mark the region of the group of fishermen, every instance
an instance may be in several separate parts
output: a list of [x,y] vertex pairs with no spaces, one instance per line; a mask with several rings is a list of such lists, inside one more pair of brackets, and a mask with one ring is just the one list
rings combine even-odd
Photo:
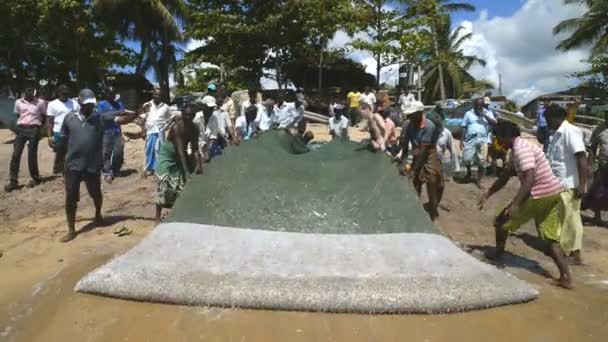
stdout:
[[[131,122],[138,123],[146,140],[145,149],[144,176],[155,175],[157,185],[156,220],[160,222],[163,208],[171,208],[192,173],[202,173],[204,163],[222,154],[227,145],[237,145],[273,128],[286,130],[305,145],[315,137],[306,128],[304,113],[306,102],[300,94],[288,94],[286,98],[262,99],[257,90],[250,90],[247,99],[238,103],[212,83],[200,101],[187,103],[178,111],[162,101],[159,88],[153,91],[151,100],[135,111],[126,110],[115,90],[108,88],[100,102],[90,89],[81,90],[77,99],[70,98],[71,89],[64,86],[58,86],[56,99],[48,103],[35,97],[33,89],[26,89],[23,98],[16,100],[15,111],[18,116],[14,149],[10,164],[10,179],[4,190],[12,191],[18,188],[19,163],[24,146],[28,144],[28,158],[32,187],[41,182],[37,164],[37,147],[43,122],[48,122],[49,145],[55,152],[53,173],[64,176],[68,234],[61,239],[65,242],[76,238],[75,219],[80,183],[84,182],[95,204],[97,224],[102,222],[101,177],[110,184],[119,173],[124,158],[121,125]],[[489,107],[489,99],[477,99],[462,121],[464,133],[461,143],[462,159],[470,179],[473,167],[477,168],[476,185],[481,188],[486,166],[488,147],[494,144],[498,148],[508,152],[501,175],[479,199],[479,208],[483,209],[485,201],[505,186],[511,176],[518,176],[521,185],[517,194],[495,219],[496,247],[495,259],[502,256],[508,235],[530,220],[534,220],[540,237],[549,242],[547,252],[555,262],[560,272],[559,285],[569,289],[572,285],[568,263],[581,264],[583,226],[580,213],[582,200],[586,199],[586,206],[595,210],[597,221],[601,224],[601,210],[608,210],[596,203],[608,203],[608,119],[594,130],[590,145],[585,145],[582,134],[577,127],[568,121],[565,109],[557,105],[549,105],[542,109],[548,128],[546,154],[541,146],[523,137],[517,125],[497,117]],[[398,102],[400,118],[393,118],[385,104],[368,88],[362,93],[351,91],[347,97],[348,108],[334,101],[330,106],[329,132],[334,139],[348,139],[349,126],[362,119],[369,134],[369,149],[376,152],[385,152],[400,162],[400,172],[409,177],[419,195],[425,184],[429,201],[427,209],[434,223],[439,216],[438,207],[443,195],[445,174],[444,154],[447,150],[456,169],[460,160],[451,133],[442,123],[444,118],[440,107],[427,113],[424,105],[410,93],[400,95]],[[588,186],[588,167],[597,158],[598,167],[592,184]],[[400,135],[397,128],[399,121],[403,121]]]

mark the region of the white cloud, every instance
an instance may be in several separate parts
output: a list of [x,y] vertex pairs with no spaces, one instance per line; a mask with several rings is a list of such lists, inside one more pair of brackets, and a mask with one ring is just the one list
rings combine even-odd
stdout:
[[205,45],[205,42],[201,40],[191,39],[186,43],[185,50],[184,48],[185,52],[189,52]]
[[[345,31],[337,31],[334,35],[333,39],[329,41],[328,46],[329,49],[341,49],[345,48],[349,49],[349,44],[355,39],[369,40],[370,38],[366,33],[362,32],[355,33],[354,37],[350,37]],[[377,64],[371,53],[361,50],[352,50],[347,53],[346,57],[351,59],[364,65],[366,72],[375,76],[376,74],[376,68]],[[398,80],[398,64],[387,66],[381,69],[380,78],[380,83],[396,84]]]
[[580,16],[585,10],[577,5],[565,6],[562,0],[527,0],[523,6],[510,17],[494,17],[489,20],[487,11],[482,11],[478,19],[472,22],[466,21],[461,23],[467,32],[473,32],[473,37],[462,46],[466,54],[475,55],[486,60],[487,64],[485,68],[475,67],[470,70],[475,77],[488,79],[498,86],[499,74],[502,74],[503,94],[522,104],[541,94],[565,89],[576,84],[576,80],[567,77],[572,73],[586,69],[586,64],[581,61],[589,56],[586,48],[567,52],[556,51],[555,46],[564,36],[555,37],[552,33],[553,27],[565,19]]

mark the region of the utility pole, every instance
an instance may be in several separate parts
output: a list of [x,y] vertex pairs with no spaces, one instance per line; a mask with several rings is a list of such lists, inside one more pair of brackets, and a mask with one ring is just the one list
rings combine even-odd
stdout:
[[502,96],[502,74],[499,74],[499,95]]
[[421,65],[418,65],[417,68],[417,91],[418,95],[417,99],[418,101],[422,101],[422,70]]

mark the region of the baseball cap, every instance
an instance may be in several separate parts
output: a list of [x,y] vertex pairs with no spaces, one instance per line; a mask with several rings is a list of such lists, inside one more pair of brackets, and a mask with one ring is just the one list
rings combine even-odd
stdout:
[[202,102],[204,104],[208,106],[213,108],[217,106],[217,103],[215,97],[208,95],[207,95],[203,97]]
[[424,105],[422,102],[418,101],[415,101],[410,104],[403,109],[403,114],[407,116],[415,113],[424,111]]
[[490,104],[491,102],[491,101],[490,97],[487,97],[487,96],[483,98],[484,105],[485,104]]
[[95,104],[97,103],[95,95],[92,90],[85,88],[80,91],[79,96],[79,100],[81,104]]
[[217,88],[215,84],[209,84],[207,89],[211,91],[216,91]]

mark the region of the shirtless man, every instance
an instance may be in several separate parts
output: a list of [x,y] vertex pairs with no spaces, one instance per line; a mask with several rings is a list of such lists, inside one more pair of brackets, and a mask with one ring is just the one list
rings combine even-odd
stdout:
[[367,119],[368,123],[368,127],[370,135],[370,147],[374,152],[381,151],[385,151],[385,139],[384,141],[385,129],[384,120],[380,114],[373,112],[370,105],[366,103],[362,103],[360,107],[361,113],[363,118]]
[[160,148],[158,168],[156,172],[158,197],[156,205],[156,224],[160,223],[163,208],[172,208],[175,202],[183,190],[187,179],[191,174],[191,169],[188,160],[188,156],[187,149],[189,144],[196,160],[195,173],[202,174],[203,170],[202,166],[203,162],[202,156],[198,148],[199,131],[197,126],[193,122],[195,115],[195,111],[194,107],[190,102],[183,106],[181,117],[176,117],[169,130],[168,137],[163,143]]

